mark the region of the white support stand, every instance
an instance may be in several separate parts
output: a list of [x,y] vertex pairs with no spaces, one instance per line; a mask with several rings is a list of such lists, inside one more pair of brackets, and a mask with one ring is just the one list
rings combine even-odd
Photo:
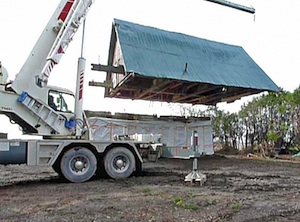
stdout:
[[187,182],[194,184],[198,181],[201,187],[207,179],[205,174],[203,174],[199,171],[198,170],[198,157],[199,159],[201,155],[198,150],[198,136],[197,131],[193,131],[192,140],[192,144],[194,151],[194,155],[190,156],[190,158],[193,158],[193,169],[191,173],[190,173],[186,176],[184,181]]

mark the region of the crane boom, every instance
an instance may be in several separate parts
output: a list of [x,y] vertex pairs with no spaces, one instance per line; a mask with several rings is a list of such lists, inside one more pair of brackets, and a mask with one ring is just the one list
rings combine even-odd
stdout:
[[207,1],[219,4],[225,6],[233,8],[239,10],[253,14],[255,13],[255,9],[253,7],[249,7],[239,4],[224,0],[205,0]]
[[43,83],[47,83],[47,79],[52,69],[53,65],[57,64],[62,56],[66,50],[74,35],[78,29],[93,1],[94,0],[88,0],[84,1],[68,1],[58,18],[57,25],[53,28],[58,31],[59,31],[58,35],[48,55],[47,62],[42,70],[41,74],[38,78],[37,84],[41,86]]
[[47,24],[23,66],[18,74],[12,84],[12,88],[20,95],[24,90],[32,95],[39,91],[36,86],[42,87],[46,85],[51,72],[54,66],[59,63],[73,37],[86,15],[94,0],[62,0]]

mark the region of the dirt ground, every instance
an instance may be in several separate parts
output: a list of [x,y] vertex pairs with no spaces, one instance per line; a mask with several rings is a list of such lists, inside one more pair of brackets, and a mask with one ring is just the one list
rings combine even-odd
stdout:
[[134,176],[122,181],[100,178],[81,184],[64,183],[51,168],[43,168],[23,166],[0,166],[0,221],[115,221],[158,221],[162,222],[181,221],[289,221],[300,221],[300,161],[260,160],[256,159],[215,155],[211,157],[202,157],[199,161],[199,168],[201,172],[207,175],[207,181],[201,186],[184,182],[184,178],[192,169],[192,160],[160,159],[155,163],[145,163],[142,175]]

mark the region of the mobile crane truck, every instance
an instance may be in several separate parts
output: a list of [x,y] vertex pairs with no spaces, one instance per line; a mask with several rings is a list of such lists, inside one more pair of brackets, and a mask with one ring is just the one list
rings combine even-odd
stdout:
[[[129,177],[134,172],[141,171],[143,159],[139,150],[139,144],[132,141],[113,140],[108,142],[92,140],[89,131],[88,122],[82,108],[83,94],[83,86],[85,70],[85,60],[82,55],[78,60],[77,81],[76,85],[75,102],[73,94],[70,90],[48,85],[48,79],[54,66],[58,64],[81,24],[84,24],[85,18],[94,0],[61,0],[20,71],[12,82],[8,82],[8,74],[0,60],[0,114],[6,115],[12,123],[16,123],[22,128],[23,134],[43,136],[41,140],[16,140],[0,139],[0,164],[25,164],[33,166],[51,166],[61,176],[71,182],[78,183],[88,181],[96,174],[106,172],[112,179],[123,179]],[[253,13],[255,9],[242,6],[223,0],[205,0]]]
[[[87,120],[82,108],[83,92],[83,84],[85,69],[85,59],[81,56],[78,61],[78,72],[75,97],[75,103],[73,93],[69,90],[47,85],[48,79],[54,66],[59,62],[80,25],[84,23],[85,18],[94,0],[61,0],[24,64],[14,81],[7,83],[8,75],[6,69],[0,64],[0,113],[6,115],[12,123],[17,123],[22,129],[24,134],[43,136],[41,140],[0,140],[0,164],[25,164],[33,166],[51,166],[61,176],[71,182],[84,182],[90,179],[97,173],[106,172],[112,179],[121,179],[129,177],[133,172],[142,170],[142,158],[135,143],[130,141],[118,141],[104,142],[91,139]],[[53,106],[54,101],[57,105]]]

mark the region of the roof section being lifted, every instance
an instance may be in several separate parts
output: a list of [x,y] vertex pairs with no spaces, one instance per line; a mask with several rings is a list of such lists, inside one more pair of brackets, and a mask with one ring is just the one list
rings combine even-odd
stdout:
[[278,91],[278,87],[241,47],[207,40],[178,33],[170,32],[115,19],[113,24],[112,29],[108,63],[108,67],[94,64],[92,70],[107,71],[106,83],[100,83],[90,82],[90,85],[98,85],[106,87],[105,97],[109,97],[146,100],[213,105],[222,101],[232,102],[244,96],[259,93],[265,91]]

